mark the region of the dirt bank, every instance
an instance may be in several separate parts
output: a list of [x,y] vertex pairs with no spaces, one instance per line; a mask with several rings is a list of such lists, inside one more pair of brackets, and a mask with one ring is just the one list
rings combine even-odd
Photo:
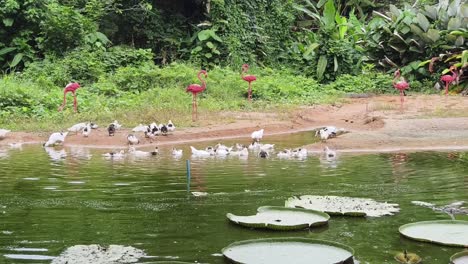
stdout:
[[[175,133],[165,137],[158,137],[157,141],[152,143],[140,136],[142,143],[138,146],[143,147],[151,145],[167,145],[198,141],[223,139],[249,136],[252,131],[261,128],[265,128],[265,136],[282,133],[289,133],[297,131],[311,130],[326,125],[331,125],[342,128],[351,132],[338,137],[306,146],[310,150],[321,150],[324,145],[343,151],[385,151],[445,149],[449,150],[468,149],[468,97],[451,96],[447,99],[442,96],[434,95],[405,96],[404,108],[400,110],[399,97],[395,96],[385,96],[366,98],[351,98],[337,104],[302,107],[288,113],[265,113],[223,112],[219,114],[230,118],[222,120],[230,120],[230,124],[218,123],[214,120],[208,120],[201,116],[197,127],[178,128]],[[68,136],[65,144],[69,146],[82,146],[96,148],[113,148],[126,146],[126,137],[131,128],[121,130],[113,137],[108,137],[105,126],[93,131],[89,138],[84,138],[81,134]],[[0,145],[7,145],[14,142],[33,143],[44,143],[49,135],[44,133],[12,132],[4,139],[0,141]]]

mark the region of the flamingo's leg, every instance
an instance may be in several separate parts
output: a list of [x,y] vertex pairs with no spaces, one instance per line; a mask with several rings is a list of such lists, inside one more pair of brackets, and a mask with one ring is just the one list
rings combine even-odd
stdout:
[[72,92],[74,99],[73,106],[74,104],[74,111],[76,114],[77,110],[77,102],[76,93],[74,92]]
[[64,91],[64,95],[63,102],[61,106],[59,106],[58,111],[61,112],[65,106],[66,104],[66,95],[67,91]]
[[448,90],[450,82],[447,81],[446,83],[445,90],[445,96],[449,95],[448,94]]
[[251,82],[249,82],[248,98],[249,102],[251,101],[251,92],[252,94],[251,87]]
[[400,105],[401,111],[403,109],[404,97],[404,95],[403,90],[400,90]]

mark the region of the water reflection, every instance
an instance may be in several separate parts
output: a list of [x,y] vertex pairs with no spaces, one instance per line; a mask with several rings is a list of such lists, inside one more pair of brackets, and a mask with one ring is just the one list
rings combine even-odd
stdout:
[[44,147],[44,149],[49,156],[52,161],[60,161],[64,160],[67,156],[67,154],[64,148],[58,149],[57,149],[54,147]]

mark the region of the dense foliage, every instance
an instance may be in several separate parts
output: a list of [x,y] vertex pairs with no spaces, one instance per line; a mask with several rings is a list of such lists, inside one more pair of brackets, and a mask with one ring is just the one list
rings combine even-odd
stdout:
[[150,107],[148,99],[182,111],[189,109],[183,87],[197,80],[193,77],[198,69],[204,68],[209,71],[209,88],[205,94],[211,109],[244,108],[245,84],[239,77],[240,67],[243,63],[249,63],[260,78],[254,85],[256,102],[313,104],[329,96],[352,92],[381,92],[392,91],[390,74],[397,68],[401,68],[404,76],[411,80],[411,90],[429,90],[451,65],[456,65],[460,71],[459,87],[465,87],[468,55],[468,4],[460,0],[421,0],[413,3],[388,1],[355,0],[351,1],[335,0],[269,0],[189,0],[0,0],[0,67],[4,74],[0,84],[0,117],[5,121],[13,115],[42,118],[54,116],[57,102],[63,88],[70,80],[82,83],[80,111],[109,111],[109,116],[115,107],[125,108]]

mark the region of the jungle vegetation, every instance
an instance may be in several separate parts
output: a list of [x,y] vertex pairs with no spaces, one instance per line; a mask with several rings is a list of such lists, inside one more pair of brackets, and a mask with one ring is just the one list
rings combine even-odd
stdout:
[[[461,0],[420,0],[410,1],[366,0],[248,0],[0,0],[0,67],[2,74],[0,81],[0,124],[12,127],[12,121],[20,127],[27,128],[30,120],[51,120],[62,120],[68,117],[98,119],[122,118],[128,120],[138,117],[138,122],[154,119],[155,115],[163,119],[174,115],[189,116],[191,97],[184,89],[186,85],[197,82],[196,74],[201,68],[209,72],[207,89],[200,100],[200,108],[206,111],[263,109],[294,105],[308,105],[334,100],[348,93],[393,93],[392,74],[398,67],[410,82],[411,92],[435,92],[433,86],[452,64],[465,71],[455,91],[466,88],[466,72],[468,56],[468,4]],[[80,115],[73,115],[71,109],[59,114],[57,108],[61,101],[63,88],[69,81],[77,81],[84,87],[78,91]],[[240,70],[243,63],[251,64],[250,73],[257,75],[258,81],[254,83],[254,105],[245,102],[247,84],[240,79]]]

